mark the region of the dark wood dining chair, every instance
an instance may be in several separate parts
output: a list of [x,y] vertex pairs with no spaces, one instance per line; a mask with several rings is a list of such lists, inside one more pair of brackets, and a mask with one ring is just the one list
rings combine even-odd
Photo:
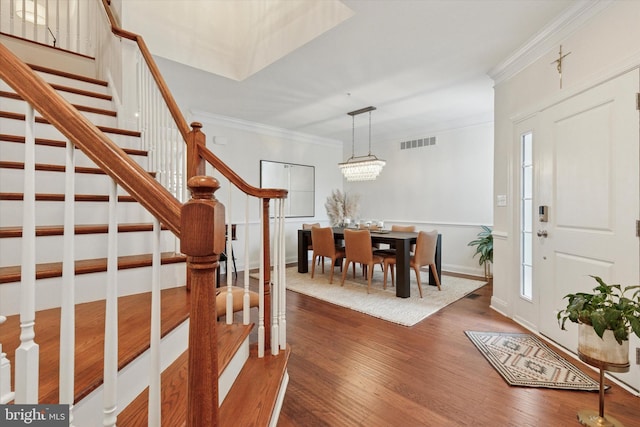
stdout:
[[360,263],[366,267],[368,285],[367,288],[367,294],[370,290],[374,266],[378,264],[382,265],[384,258],[379,255],[374,255],[372,247],[371,235],[369,230],[344,230],[345,250],[346,256],[345,261],[345,265],[343,269],[341,286],[343,286],[348,271],[349,263],[353,264],[353,277],[355,278],[356,263]]
[[[410,266],[415,272],[418,287],[421,299],[423,296],[420,272],[421,267],[426,266],[432,271],[438,290],[441,290],[440,281],[435,263],[435,257],[438,234],[437,229],[429,232],[419,231],[415,248],[415,252],[410,259]],[[384,280],[383,285],[386,289],[388,271],[391,270],[392,284],[394,286],[395,278],[395,267],[397,260],[396,255],[389,255],[384,257]]]

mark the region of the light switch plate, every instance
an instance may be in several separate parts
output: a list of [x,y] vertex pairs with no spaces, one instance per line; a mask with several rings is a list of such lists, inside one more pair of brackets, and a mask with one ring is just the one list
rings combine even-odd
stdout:
[[497,205],[497,206],[502,207],[507,206],[507,196],[505,195],[497,195],[496,199]]

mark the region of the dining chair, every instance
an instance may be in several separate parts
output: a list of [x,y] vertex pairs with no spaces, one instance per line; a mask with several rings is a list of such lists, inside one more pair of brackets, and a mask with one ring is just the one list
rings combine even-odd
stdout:
[[[415,272],[418,287],[421,299],[423,296],[420,274],[421,267],[426,266],[432,271],[438,290],[441,290],[440,280],[438,274],[435,263],[435,257],[438,234],[437,229],[429,232],[419,231],[415,247],[415,252],[410,259],[410,266]],[[396,255],[389,255],[384,257],[384,276],[383,287],[386,287],[388,270],[391,269],[392,285],[394,285],[395,277],[395,267],[397,260]]]
[[[311,230],[313,245],[313,252],[311,278],[313,279],[315,271],[316,261],[315,263],[316,257],[324,259],[325,257],[331,259],[331,268],[329,282],[331,285],[333,277],[336,263],[339,260],[339,264],[342,268],[342,261],[345,256],[345,249],[336,246],[332,228],[330,227],[313,227]],[[324,274],[324,261],[322,264],[322,271]]]
[[[406,232],[415,232],[415,225],[395,225],[395,224],[391,226],[391,231]],[[388,248],[384,248],[375,250],[374,253],[382,256],[391,255],[395,255],[395,248],[393,244],[390,244]],[[415,252],[415,245],[411,245],[411,252]]]
[[364,266],[366,266],[368,286],[367,287],[367,293],[371,292],[370,291],[374,265],[378,264],[383,265],[384,258],[379,255],[374,255],[372,247],[371,235],[369,230],[344,230],[345,250],[346,255],[345,262],[342,273],[342,279],[341,286],[343,286],[348,270],[349,264],[353,263],[353,277],[355,278],[356,263],[360,263]]

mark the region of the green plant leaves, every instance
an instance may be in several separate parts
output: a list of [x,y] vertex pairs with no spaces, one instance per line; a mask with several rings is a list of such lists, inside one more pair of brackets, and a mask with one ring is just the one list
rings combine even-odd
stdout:
[[[556,314],[560,328],[565,330],[566,320],[576,323],[583,323],[592,325],[596,333],[602,338],[605,330],[611,330],[619,344],[628,339],[630,330],[640,338],[640,285],[629,286],[622,289],[622,285],[616,284],[607,285],[599,276],[591,276],[598,284],[591,293],[582,293],[568,294],[564,298],[568,300],[566,308]],[[624,295],[628,292],[634,290],[631,298]]]
[[492,231],[490,227],[482,225],[482,231],[477,234],[477,238],[468,243],[468,246],[475,246],[476,250],[472,257],[474,257],[479,254],[479,265],[483,265],[487,262],[493,262],[493,240]]

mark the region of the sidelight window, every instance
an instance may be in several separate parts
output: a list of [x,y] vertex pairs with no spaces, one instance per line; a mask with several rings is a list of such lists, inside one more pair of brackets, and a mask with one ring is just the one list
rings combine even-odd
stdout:
[[533,241],[532,237],[533,221],[533,201],[532,197],[533,189],[533,151],[532,147],[533,137],[531,132],[521,135],[521,172],[520,177],[521,187],[520,191],[521,199],[520,207],[521,217],[521,240],[520,263],[521,267],[520,276],[520,291],[521,297],[531,300],[532,298],[533,281],[532,272],[532,245]]

